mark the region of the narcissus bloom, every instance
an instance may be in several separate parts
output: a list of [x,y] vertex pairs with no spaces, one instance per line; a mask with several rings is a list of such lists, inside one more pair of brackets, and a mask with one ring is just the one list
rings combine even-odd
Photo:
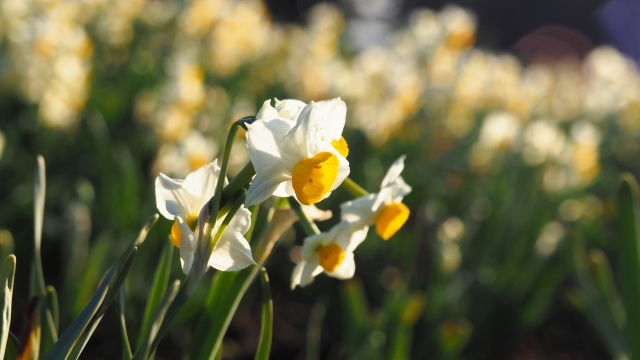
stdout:
[[[295,196],[298,201],[305,205],[311,205],[329,196],[332,191],[339,186],[349,173],[349,164],[342,152],[348,147],[341,136],[344,125],[344,118],[346,114],[346,106],[342,100],[334,99],[317,103],[311,102],[303,107],[296,119],[292,119],[294,111],[287,112],[292,117],[281,117],[275,108],[266,103],[260,111],[255,122],[247,126],[247,149],[256,173],[248,191],[246,202],[248,206],[262,202],[272,195],[283,197]],[[335,140],[342,139],[343,145]]]
[[[185,179],[173,179],[161,173],[156,179],[155,186],[157,210],[166,218],[174,221],[171,231],[171,241],[175,246],[180,248],[181,261],[183,271],[186,275],[191,269],[196,249],[195,229],[198,225],[198,218],[201,210],[214,194],[220,172],[217,160],[187,175]],[[246,208],[241,207],[222,234],[211,256],[208,261],[208,265],[220,270],[232,271],[241,269],[255,263],[252,257],[251,250],[244,235],[250,228],[251,214]],[[217,233],[224,218],[222,215],[213,227],[212,235]]]
[[375,224],[377,233],[382,239],[387,240],[395,234],[404,224],[408,218],[410,210],[402,201],[403,197],[411,192],[411,187],[401,178],[401,173],[404,168],[404,161],[406,156],[403,155],[392,164],[381,184],[381,190],[377,193],[370,194],[345,203],[341,205],[341,216],[342,220],[363,225],[370,225]]
[[324,271],[329,276],[341,279],[347,279],[353,277],[355,270],[355,265],[353,253],[355,249],[366,237],[368,230],[367,226],[361,227],[344,221],[339,223],[328,232],[310,236],[305,239],[303,246],[302,252],[304,260],[297,264],[293,272],[291,288],[298,286],[306,286],[312,282],[313,278]]

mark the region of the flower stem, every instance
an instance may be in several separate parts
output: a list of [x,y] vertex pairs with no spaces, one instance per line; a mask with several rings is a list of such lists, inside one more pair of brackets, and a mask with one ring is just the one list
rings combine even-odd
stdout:
[[[255,121],[255,116],[250,116],[238,120],[231,125],[227,139],[217,184],[211,207],[209,219],[209,224],[214,224],[217,219],[220,206],[224,183],[226,177],[231,150],[233,146],[233,142],[235,138],[240,126],[245,127],[247,123]],[[213,225],[211,225],[206,228],[204,239],[211,239],[211,233],[213,229]],[[206,253],[211,253],[213,249],[211,247],[212,243],[208,241],[202,244],[207,246]]]
[[354,197],[359,197],[368,195],[369,193],[363,188],[350,178],[348,176],[343,182],[341,186]]
[[289,197],[289,203],[292,209],[295,211],[299,218],[299,221],[305,232],[309,236],[319,234],[320,232],[314,222],[309,219],[302,209],[300,203],[293,197]]

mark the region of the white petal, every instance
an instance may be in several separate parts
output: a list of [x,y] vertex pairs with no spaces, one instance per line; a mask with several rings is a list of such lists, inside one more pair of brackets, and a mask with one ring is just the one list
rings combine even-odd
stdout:
[[306,263],[305,261],[301,261],[300,263],[296,264],[292,273],[291,284],[291,288],[292,290],[297,286],[300,284],[301,279],[304,267],[305,267]]
[[195,171],[187,175],[183,184],[183,188],[197,200],[191,204],[189,210],[193,213],[199,213],[201,208],[206,204],[215,193],[215,191],[220,173],[220,169],[217,164],[217,159],[211,163],[201,167]]
[[319,259],[317,255],[308,258],[306,262],[301,274],[300,279],[299,286],[303,287],[313,282],[313,278],[322,272],[323,270],[319,263]]
[[236,231],[244,235],[249,229],[251,225],[251,213],[248,209],[243,206],[241,206],[236,213],[233,218],[230,222],[228,226],[227,231],[232,230]]
[[156,178],[155,184],[156,204],[157,208],[161,215],[170,220],[174,220],[176,215],[187,217],[188,212],[188,205],[194,201],[193,197],[182,189],[183,181],[170,178],[162,173]]
[[276,163],[281,160],[282,156],[281,146],[283,139],[293,127],[294,123],[287,120],[277,118],[269,121],[264,121],[260,120],[256,121],[252,124],[247,125],[246,144],[249,155],[257,174],[259,174],[272,166]]
[[275,107],[280,117],[295,121],[297,120],[302,110],[307,104],[299,100],[291,99],[286,99],[281,101],[277,99],[275,101]]
[[333,272],[326,272],[327,275],[335,278],[342,279],[348,279],[352,278],[355,273],[355,265],[354,256],[352,252],[346,252],[345,257],[339,267]]
[[193,265],[195,250],[195,237],[193,231],[186,224],[181,217],[177,216],[176,219],[178,221],[182,235],[180,239],[180,257],[182,268],[184,274],[188,274],[191,269]]
[[387,187],[396,182],[396,181],[400,176],[404,168],[404,160],[406,159],[406,155],[403,155],[397,159],[391,166],[387,172],[381,184],[381,189]]
[[316,249],[320,246],[333,242],[331,234],[326,232],[319,233],[321,234],[316,234],[306,237],[303,242],[302,255],[304,259],[308,261],[309,258],[313,257],[316,253]]
[[329,100],[317,102],[316,104],[318,108],[318,113],[321,119],[322,129],[323,127],[322,135],[323,139],[328,141],[339,140],[341,136],[345,125],[346,113],[346,103],[339,98],[335,98]]
[[271,105],[271,100],[265,100],[262,107],[261,108],[256,116],[256,119],[268,119],[277,118],[278,116],[278,111],[272,106]]
[[330,232],[334,239],[332,240],[347,252],[353,252],[354,249],[366,239],[369,227],[358,223],[351,223],[343,221],[334,226]]
[[276,189],[274,190],[273,195],[279,197],[286,197],[295,196],[295,191],[293,188],[291,179],[288,177],[289,178],[285,181],[280,183]]
[[317,221],[322,221],[327,220],[331,218],[333,214],[331,210],[322,210],[318,208],[314,205],[301,205],[301,207],[303,211],[309,219]]
[[372,193],[341,204],[341,220],[354,223],[360,223],[368,225],[373,224],[375,217],[375,213],[383,198],[379,193]]
[[257,174],[252,181],[249,188],[245,202],[246,206],[249,206],[263,202],[271,196],[282,182],[289,180],[290,176],[278,171],[270,171],[269,170]]
[[317,108],[314,102],[310,102],[302,111],[295,125],[291,130],[283,141],[282,146],[283,153],[299,155],[300,158],[309,158],[318,153],[317,144],[321,142],[320,123],[320,118],[317,113]]
[[230,231],[227,229],[223,234],[215,248],[211,257],[208,262],[209,266],[213,267],[219,270],[228,271],[234,271],[246,268],[248,265],[256,264],[253,258],[250,247],[246,239],[238,231]]

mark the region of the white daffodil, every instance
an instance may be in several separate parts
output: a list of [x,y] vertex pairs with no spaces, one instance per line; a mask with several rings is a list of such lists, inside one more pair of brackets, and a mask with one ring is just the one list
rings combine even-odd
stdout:
[[368,230],[367,226],[362,227],[345,221],[339,223],[328,232],[310,236],[306,238],[303,245],[302,254],[304,260],[297,264],[293,271],[291,288],[298,286],[305,286],[311,283],[314,277],[324,271],[329,276],[341,279],[347,279],[353,277],[355,270],[355,265],[353,251],[366,237]]
[[[173,179],[161,173],[156,179],[155,186],[157,208],[161,215],[170,220],[174,220],[170,237],[173,244],[180,249],[180,253],[183,272],[187,274],[191,269],[196,249],[195,229],[196,229],[200,212],[214,194],[220,172],[216,159],[214,162],[204,166],[187,175],[185,179]],[[243,235],[247,232],[250,226],[251,213],[245,208],[241,207],[222,234],[211,256],[208,261],[208,265],[220,270],[231,271],[242,269],[254,263],[249,245]],[[213,228],[212,234],[216,234],[224,219],[224,215],[216,223]]]
[[[325,125],[321,134],[322,140],[331,142],[334,147],[346,158],[349,150],[346,141],[342,135],[342,131],[345,125],[346,115],[346,104],[339,98],[335,98],[328,100],[320,101],[315,103],[324,118],[322,121]],[[275,107],[271,106],[271,100],[265,101],[256,118],[261,119],[279,118],[297,121],[300,115],[307,104],[299,100],[293,99],[289,99],[281,100],[275,99]]]
[[[350,170],[348,161],[332,143],[336,135],[340,137],[344,125],[345,105],[340,99],[334,99],[319,107],[314,101],[304,107],[295,121],[287,118],[275,117],[267,110],[261,110],[256,121],[247,126],[247,149],[256,173],[248,191],[246,202],[249,205],[260,203],[272,195],[283,197],[295,196],[301,204],[311,205],[329,196],[332,191],[339,186],[348,175]],[[334,116],[341,116],[343,119],[335,119]]]
[[403,179],[400,174],[404,168],[404,161],[406,157],[403,155],[392,164],[381,184],[381,190],[377,193],[372,193],[341,205],[341,220],[362,225],[370,225],[375,224],[377,233],[382,239],[387,240],[395,234],[404,224],[408,218],[410,211],[408,207],[402,202],[404,196],[411,192],[411,188]]

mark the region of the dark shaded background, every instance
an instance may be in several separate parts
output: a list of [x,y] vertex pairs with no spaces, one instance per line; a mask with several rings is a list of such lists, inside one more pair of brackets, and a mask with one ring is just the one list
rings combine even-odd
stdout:
[[[556,58],[570,56],[582,57],[595,46],[607,43],[615,45],[619,50],[637,62],[640,60],[640,2],[635,0],[543,0],[537,1],[517,0],[460,0],[456,1],[432,0],[400,0],[396,2],[397,12],[389,21],[395,26],[403,26],[412,10],[419,8],[440,9],[448,4],[455,4],[471,10],[476,14],[478,22],[477,47],[488,49],[513,52],[526,62],[539,60],[540,55]],[[316,0],[267,0],[266,2],[276,21],[283,22],[301,22],[312,6],[322,1]],[[331,1],[346,10],[347,16],[358,16],[353,6],[357,1]]]

